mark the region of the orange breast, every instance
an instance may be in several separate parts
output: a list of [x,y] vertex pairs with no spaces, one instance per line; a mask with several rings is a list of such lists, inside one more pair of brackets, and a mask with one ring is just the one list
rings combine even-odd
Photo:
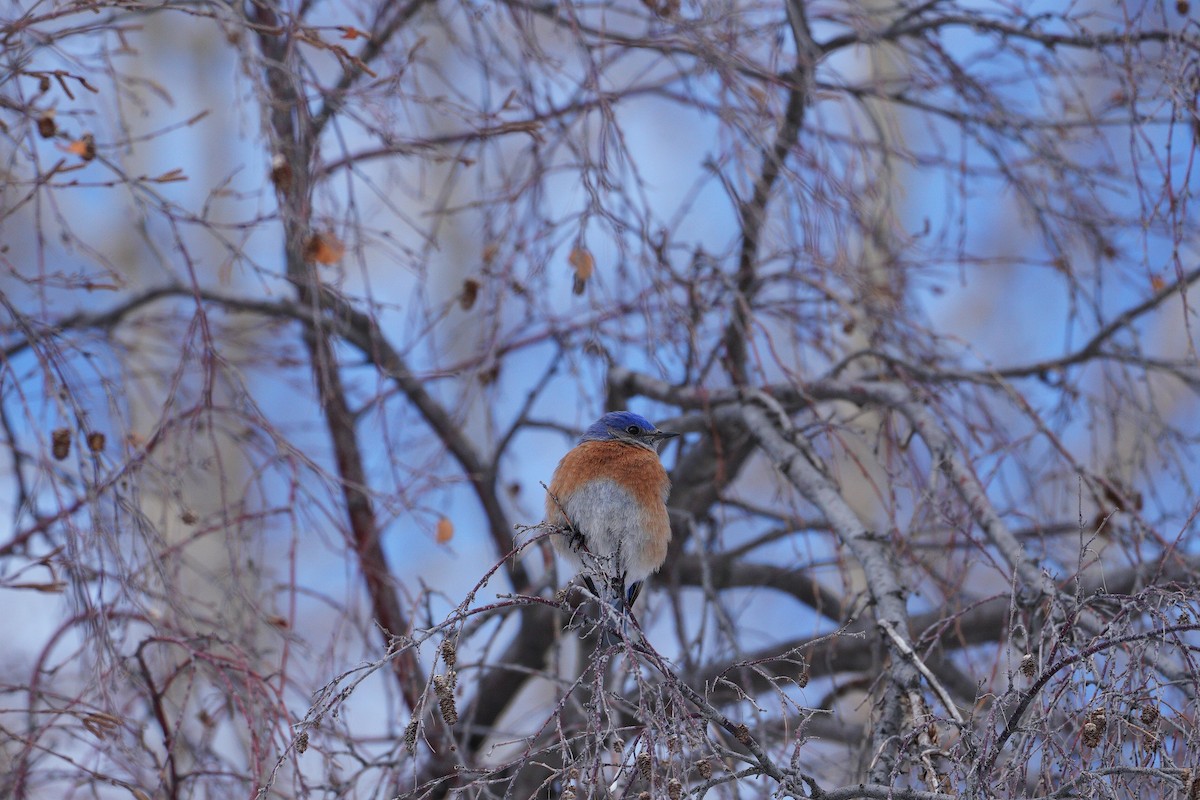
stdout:
[[[546,520],[561,527],[568,515],[593,555],[603,558],[618,555],[616,570],[622,581],[637,582],[657,570],[665,559],[671,536],[669,515],[665,505],[670,486],[669,478],[656,453],[644,448],[618,442],[585,442],[570,450],[555,470],[546,499]],[[568,563],[579,569],[581,561],[565,537],[555,537],[552,544]]]
[[[665,503],[670,487],[669,478],[657,454],[643,448],[618,442],[595,441],[581,443],[566,454],[556,469],[550,490],[557,496],[566,496],[588,480],[611,479],[627,489],[636,503],[645,508],[657,508]],[[561,516],[553,499],[548,496],[546,502],[547,518],[556,519]]]

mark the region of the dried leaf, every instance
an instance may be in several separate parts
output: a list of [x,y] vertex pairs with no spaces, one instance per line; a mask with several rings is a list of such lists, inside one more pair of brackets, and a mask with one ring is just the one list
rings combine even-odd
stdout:
[[187,180],[186,176],[181,168],[175,168],[158,176],[146,179],[150,182],[159,183],[178,182]]
[[680,6],[679,0],[665,0],[659,3],[654,0],[642,0],[643,4],[657,16],[664,18],[669,18],[677,14]]
[[36,123],[38,132],[42,138],[47,139],[54,137],[57,131],[53,109],[44,113],[38,118]]
[[103,712],[88,713],[80,718],[82,723],[87,730],[99,739],[103,740],[110,733],[120,727],[121,722],[120,718],[114,716]]
[[290,187],[292,182],[293,173],[290,165],[285,156],[278,153],[273,156],[270,173],[270,178],[279,191],[286,194]]
[[331,234],[327,232],[313,234],[309,239],[306,245],[306,256],[308,260],[324,265],[331,265],[341,260],[345,252],[345,245]]
[[490,128],[479,131],[480,136],[491,136],[512,133],[529,133],[536,142],[544,142],[544,137],[539,133],[543,123],[535,120],[525,120],[502,123]]
[[1151,275],[1151,279],[1150,281],[1152,290],[1159,293],[1166,285],[1165,279],[1159,274],[1156,273]]
[[367,33],[352,26],[338,26],[337,29],[342,32],[342,38],[348,40],[354,40],[361,37],[364,38],[370,38]]
[[454,532],[454,528],[453,524],[448,518],[443,516],[437,521],[435,539],[440,544],[444,544],[449,542],[453,538]]
[[573,292],[578,295],[584,292],[588,280],[594,272],[594,258],[587,249],[577,245],[571,252],[568,261],[574,269],[574,277]]
[[96,154],[94,136],[90,133],[86,133],[80,139],[70,142],[66,147],[67,152],[69,152],[80,157],[83,161],[90,161],[94,159]]
[[53,431],[51,440],[52,448],[52,454],[55,459],[61,461],[66,459],[69,455],[71,443],[71,431],[67,428],[60,428]]
[[468,278],[463,281],[463,285],[459,300],[461,308],[465,311],[470,310],[477,300],[480,284],[476,279]]
[[20,582],[7,584],[4,588],[20,590],[30,590],[48,594],[56,594],[63,593],[67,587],[66,581],[51,581],[49,582]]

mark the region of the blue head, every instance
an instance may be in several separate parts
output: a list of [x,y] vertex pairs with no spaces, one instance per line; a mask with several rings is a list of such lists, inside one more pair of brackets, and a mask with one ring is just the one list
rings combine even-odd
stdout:
[[596,441],[619,441],[657,452],[662,442],[679,435],[678,433],[661,431],[643,417],[630,411],[616,411],[607,413],[589,427],[581,438],[579,442]]

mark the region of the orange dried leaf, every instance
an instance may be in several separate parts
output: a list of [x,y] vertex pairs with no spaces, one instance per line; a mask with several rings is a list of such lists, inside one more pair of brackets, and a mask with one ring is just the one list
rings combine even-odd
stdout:
[[1151,287],[1153,291],[1158,292],[1162,290],[1165,287],[1166,283],[1163,277],[1158,274],[1153,274],[1151,277]]
[[369,38],[368,34],[352,26],[338,26],[338,30],[342,32],[342,38],[348,40],[353,40],[361,37],[365,38]]
[[87,133],[80,138],[69,143],[66,147],[67,152],[79,156],[82,160],[87,161],[94,159],[96,154],[94,138],[92,134]]
[[454,532],[454,524],[446,517],[440,517],[437,523],[435,536],[436,540],[439,544],[448,543],[453,538]]
[[324,265],[331,265],[341,260],[345,252],[345,245],[330,233],[318,233],[311,236],[306,245],[306,255],[308,260]]
[[594,272],[594,258],[587,249],[577,246],[571,252],[568,259],[570,264],[574,269],[574,281],[573,290],[575,294],[582,294],[588,280]]

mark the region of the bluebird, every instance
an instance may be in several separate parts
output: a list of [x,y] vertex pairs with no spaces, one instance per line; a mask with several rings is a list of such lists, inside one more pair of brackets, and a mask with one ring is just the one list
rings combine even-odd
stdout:
[[[594,593],[618,606],[633,607],[643,581],[664,563],[671,534],[666,502],[671,484],[657,452],[663,442],[680,434],[660,430],[644,418],[627,410],[607,413],[589,427],[575,446],[564,456],[555,469],[546,499],[546,521],[569,530],[572,536],[553,536],[554,547],[572,567],[584,572],[584,580]],[[607,592],[601,596],[587,571],[598,572]],[[583,547],[594,557],[586,566],[579,552]]]

